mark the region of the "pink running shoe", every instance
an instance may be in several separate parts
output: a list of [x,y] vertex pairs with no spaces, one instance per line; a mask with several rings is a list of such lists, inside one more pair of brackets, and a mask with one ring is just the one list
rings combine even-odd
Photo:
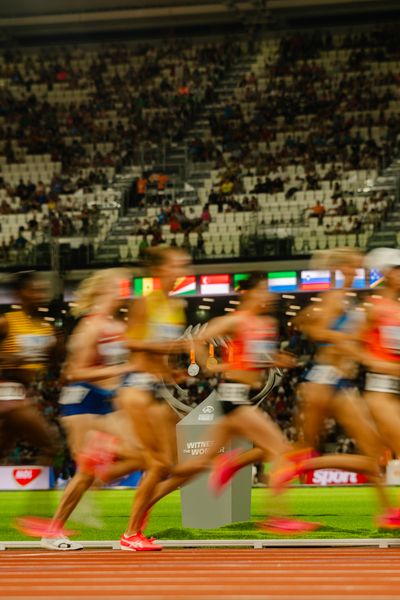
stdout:
[[57,538],[62,536],[69,537],[77,534],[77,531],[64,529],[62,524],[59,522],[54,522],[52,519],[30,516],[16,518],[14,523],[16,528],[24,534],[28,536],[41,538],[43,537],[50,538],[54,537]]
[[287,465],[271,473],[270,478],[270,483],[271,487],[276,494],[282,493],[285,487],[295,478],[307,471],[304,464],[306,461],[319,455],[313,448],[306,448],[287,453],[284,457],[288,460]]
[[223,492],[237,471],[240,470],[240,466],[236,465],[235,462],[241,451],[240,449],[233,449],[233,450],[226,452],[217,458],[214,462],[213,468],[209,478],[209,489],[213,492],[215,496],[220,496]]
[[393,508],[386,511],[386,512],[376,518],[376,524],[378,528],[387,530],[400,529],[400,508]]
[[[145,513],[144,515],[141,523],[139,532],[142,534],[142,533],[145,529],[147,526],[150,515],[151,509],[148,509]],[[151,538],[146,538],[151,542],[155,542],[157,538],[153,537],[149,537]]]
[[297,535],[310,532],[318,529],[321,525],[318,523],[306,522],[298,520],[278,517],[274,517],[267,520],[259,525],[260,529],[273,533],[277,533],[283,535]]
[[117,442],[117,438],[109,434],[102,432],[93,432],[87,444],[77,458],[77,462],[80,470],[85,473],[92,475],[97,475],[97,471],[101,477],[103,469],[112,463],[115,459],[115,451]]
[[163,548],[163,546],[155,543],[147,538],[140,532],[136,534],[131,536],[122,535],[120,541],[120,546],[121,550],[130,551],[161,551]]

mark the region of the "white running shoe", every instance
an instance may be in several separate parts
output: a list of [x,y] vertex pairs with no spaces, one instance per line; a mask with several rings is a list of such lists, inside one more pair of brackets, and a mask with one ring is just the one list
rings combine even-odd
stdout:
[[70,540],[68,537],[62,536],[58,537],[53,537],[47,538],[45,537],[41,538],[41,547],[51,550],[64,551],[73,551],[82,550],[83,546],[77,542]]

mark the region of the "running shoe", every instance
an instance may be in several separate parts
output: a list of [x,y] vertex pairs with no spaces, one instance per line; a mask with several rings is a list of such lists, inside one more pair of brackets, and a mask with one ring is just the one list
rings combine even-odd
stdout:
[[59,551],[77,551],[83,549],[83,545],[79,543],[72,541],[68,537],[64,536],[57,537],[42,537],[40,544],[42,548]]
[[147,538],[140,532],[136,534],[131,536],[122,535],[120,541],[120,546],[121,550],[130,551],[161,551],[163,548],[163,546],[155,543]]
[[259,524],[259,528],[266,531],[283,535],[299,535],[299,534],[311,532],[317,529],[321,526],[319,523],[306,522],[298,520],[279,517],[273,517],[264,522]]
[[55,522],[51,519],[39,517],[26,516],[15,519],[14,524],[17,529],[26,535],[31,537],[48,538],[52,537],[56,538],[66,536],[76,535],[78,532],[76,531],[64,529],[63,525],[59,522]]
[[85,473],[96,476],[98,472],[101,475],[103,469],[112,463],[115,459],[115,451],[117,440],[114,436],[103,432],[93,432],[83,451],[77,456],[77,462],[80,470]]
[[[145,529],[147,527],[148,521],[150,517],[151,508],[145,512],[145,513],[142,520],[139,531],[142,535],[142,533]],[[149,537],[151,538],[146,538],[151,542],[155,542],[157,538],[153,537]]]
[[240,466],[236,464],[236,460],[241,452],[239,449],[234,449],[227,452],[216,458],[214,462],[213,468],[209,478],[209,489],[217,496],[221,495],[237,471],[240,470]]
[[277,494],[281,493],[288,484],[295,478],[306,472],[305,463],[308,460],[319,455],[313,448],[305,448],[284,454],[287,461],[286,465],[270,473],[270,485],[274,492]]
[[400,529],[400,508],[389,508],[381,515],[376,518],[376,524],[378,528],[390,530],[395,529]]

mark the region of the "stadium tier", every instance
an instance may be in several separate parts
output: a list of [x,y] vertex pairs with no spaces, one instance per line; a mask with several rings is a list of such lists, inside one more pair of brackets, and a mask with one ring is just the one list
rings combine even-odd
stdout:
[[[145,245],[172,242],[192,250],[196,257],[231,257],[285,254],[297,255],[308,254],[314,250],[353,244],[363,249],[377,245],[396,245],[399,213],[394,208],[395,191],[392,183],[378,178],[397,156],[397,138],[400,127],[397,87],[398,51],[392,34],[380,31],[346,34],[334,32],[330,35],[289,35],[261,41],[246,72],[238,68],[236,80],[222,85],[217,98],[206,106],[187,142],[189,183],[199,198],[185,203],[185,196],[163,203],[163,194],[139,194],[140,210],[133,209],[115,225],[103,256],[119,255],[122,260],[136,259]],[[133,219],[136,225],[129,231]]]
[[314,250],[353,244],[361,248],[397,244],[395,190],[392,181],[378,179],[395,158],[400,127],[397,88],[398,49],[389,30],[344,34],[333,31],[324,35],[288,34],[252,43],[248,40],[189,44],[185,42],[135,46],[125,45],[56,49],[51,56],[46,49],[3,54],[0,65],[2,79],[0,121],[1,174],[0,207],[3,216],[0,237],[1,259],[4,264],[49,262],[56,243],[62,243],[61,257],[84,245],[85,264],[138,260],[148,245],[171,244],[190,250],[196,259],[308,254]]

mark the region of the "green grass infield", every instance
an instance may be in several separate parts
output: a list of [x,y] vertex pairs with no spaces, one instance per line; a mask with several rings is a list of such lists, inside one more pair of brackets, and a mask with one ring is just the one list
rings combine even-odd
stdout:
[[[321,529],[300,537],[309,538],[357,538],[396,537],[400,536],[400,531],[385,532],[377,528],[374,519],[378,509],[375,493],[373,489],[368,487],[332,487],[324,488],[302,487],[290,489],[286,495],[285,508],[298,518],[321,523]],[[258,530],[257,525],[274,506],[268,491],[264,489],[253,489],[251,521],[239,522],[216,529],[206,530],[182,528],[181,520],[179,492],[175,492],[159,503],[152,513],[146,532],[160,539],[265,539],[278,537]],[[117,540],[125,529],[135,490],[98,490],[89,492],[75,512],[68,524],[79,532],[75,539],[90,540]],[[0,524],[0,542],[27,539],[13,527],[13,520],[17,517],[23,515],[51,516],[61,495],[61,491],[37,492],[10,492],[2,491],[0,495],[0,509],[2,517]],[[398,491],[392,488],[393,500],[398,502]]]

